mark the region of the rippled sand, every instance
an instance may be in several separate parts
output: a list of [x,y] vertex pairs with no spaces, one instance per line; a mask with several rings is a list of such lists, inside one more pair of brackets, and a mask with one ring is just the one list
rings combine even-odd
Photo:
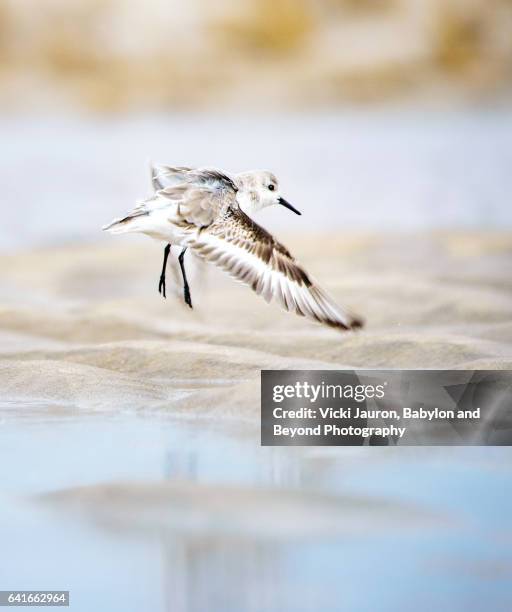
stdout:
[[2,257],[0,263],[2,278],[0,321],[1,345],[0,381],[5,399],[42,401],[108,411],[141,406],[196,413],[213,413],[257,420],[259,408],[259,373],[260,369],[299,368],[512,368],[512,235],[482,234],[440,234],[395,237],[349,236],[288,237],[287,243],[319,281],[339,300],[365,316],[368,325],[362,332],[341,334],[281,311],[277,306],[269,305],[213,268],[189,260],[194,311],[189,310],[172,291],[175,284],[172,272],[168,277],[170,298],[163,300],[156,291],[161,255],[159,245],[142,241],[112,240],[111,246],[77,246]]
[[400,368],[460,368],[503,369],[512,367],[512,234],[441,233],[393,236],[349,235],[289,236],[285,242],[323,286],[340,301],[364,316],[368,324],[361,332],[338,333],[271,306],[222,273],[187,256],[194,310],[190,310],[181,300],[181,284],[174,259],[168,274],[168,300],[156,293],[163,248],[145,239],[114,239],[102,246],[87,245],[35,251],[0,257],[0,269],[3,281],[0,292],[0,379],[3,401],[86,411],[154,410],[176,415],[223,417],[257,426],[259,417],[259,374],[261,369]]
[[[248,290],[212,268],[190,262],[193,312],[172,294],[165,301],[156,293],[161,257],[159,245],[141,240],[114,240],[106,246],[76,246],[1,257],[0,324],[2,347],[2,385],[7,396],[57,398],[63,395],[76,402],[84,401],[112,407],[112,401],[167,401],[172,389],[207,385],[213,380],[230,381],[236,389],[257,381],[262,368],[324,367],[455,368],[506,368],[512,364],[512,235],[508,234],[439,234],[379,237],[360,235],[289,237],[285,242],[320,283],[340,301],[365,316],[367,327],[360,333],[339,334],[268,305]],[[243,412],[257,407],[258,393],[233,393],[228,403]],[[202,402],[187,402],[189,408],[201,409]],[[175,281],[171,272],[168,279],[170,294]]]

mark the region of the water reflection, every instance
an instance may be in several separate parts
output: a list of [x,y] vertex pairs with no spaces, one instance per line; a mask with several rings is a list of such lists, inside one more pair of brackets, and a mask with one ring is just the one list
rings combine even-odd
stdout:
[[[506,545],[510,512],[511,454],[508,448],[422,449],[387,448],[353,449],[260,448],[257,427],[218,428],[203,421],[186,422],[162,417],[149,420],[133,414],[117,418],[56,418],[35,424],[13,420],[3,426],[0,454],[0,481],[8,495],[0,506],[0,535],[3,544],[2,583],[19,586],[21,576],[27,588],[45,583],[72,590],[73,609],[88,612],[96,607],[99,592],[108,610],[214,611],[335,610],[411,610],[435,609],[466,610],[469,592],[473,608],[500,610],[510,603],[510,552]],[[16,496],[45,493],[45,501],[18,509]],[[417,602],[418,591],[426,594],[423,602]]]
[[[164,572],[165,610],[176,612],[211,610],[256,610],[283,609],[282,586],[285,582],[282,575],[283,565],[279,547],[270,543],[265,544],[248,541],[227,542],[220,539],[212,539],[197,541],[181,538],[172,538],[164,541]],[[290,606],[290,600],[285,605]]]

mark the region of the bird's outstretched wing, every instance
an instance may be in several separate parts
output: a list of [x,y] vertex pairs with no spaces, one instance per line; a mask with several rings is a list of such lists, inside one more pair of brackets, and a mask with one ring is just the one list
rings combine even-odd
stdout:
[[150,171],[151,183],[154,190],[157,191],[169,186],[173,186],[186,181],[188,173],[195,171],[192,167],[178,166],[174,167],[160,164],[150,164]]
[[237,187],[230,177],[218,170],[204,168],[206,169],[189,170],[182,176],[183,180],[174,186],[170,185],[157,192],[155,197],[161,202],[175,202],[177,206],[173,221],[176,225],[183,226],[193,225],[202,228],[209,226],[225,210],[235,205]]
[[[116,220],[102,228],[113,233],[122,233],[126,231],[137,231],[144,232],[147,227],[154,234],[158,233],[159,226],[164,232],[169,223],[186,228],[202,228],[208,226],[221,214],[223,210],[235,204],[237,187],[230,177],[218,170],[205,168],[196,169],[182,168],[169,168],[169,172],[173,171],[174,181],[158,190],[150,197],[138,203],[133,210],[124,217]],[[159,173],[156,180],[162,180]]]
[[268,302],[275,298],[284,309],[332,327],[345,330],[358,328],[363,325],[363,320],[337,305],[321,288],[317,286],[284,246],[279,243],[265,230],[256,223],[238,207],[229,207],[210,225],[202,231],[192,233],[187,240],[187,245],[201,258],[220,267],[236,279],[249,286]]

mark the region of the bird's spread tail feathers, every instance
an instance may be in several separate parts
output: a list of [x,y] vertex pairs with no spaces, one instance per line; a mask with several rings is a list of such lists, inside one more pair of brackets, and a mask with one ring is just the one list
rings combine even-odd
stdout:
[[148,215],[148,212],[141,211],[129,215],[123,218],[113,220],[112,222],[102,227],[102,231],[107,231],[112,234],[118,234],[141,231],[142,227],[139,219]]

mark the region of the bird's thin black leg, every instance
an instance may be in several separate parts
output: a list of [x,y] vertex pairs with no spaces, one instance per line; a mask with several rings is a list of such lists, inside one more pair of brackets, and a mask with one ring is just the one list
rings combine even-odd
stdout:
[[184,264],[184,257],[187,247],[185,247],[181,252],[178,258],[183,278],[184,286],[184,299],[187,305],[192,309],[192,305],[189,287],[186,275]]
[[158,290],[161,295],[166,299],[166,270],[167,262],[170,251],[171,245],[167,244],[164,250],[164,256],[162,269],[159,281],[159,285]]

